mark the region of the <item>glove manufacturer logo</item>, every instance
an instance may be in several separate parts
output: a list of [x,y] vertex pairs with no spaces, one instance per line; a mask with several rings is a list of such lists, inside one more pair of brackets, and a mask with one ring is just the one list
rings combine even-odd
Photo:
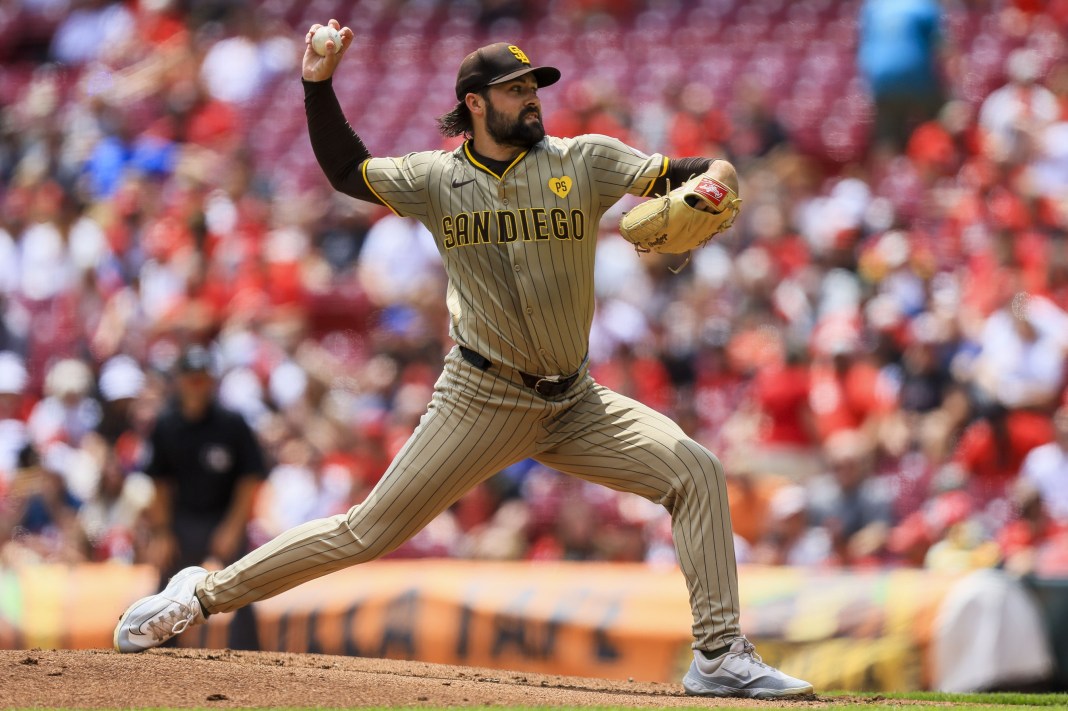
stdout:
[[704,178],[694,187],[693,192],[703,197],[716,207],[720,207],[724,199],[727,197],[729,190],[726,186],[711,178]]
[[560,198],[565,198],[568,194],[572,186],[572,181],[570,177],[565,176],[559,178],[551,177],[548,182],[548,188]]
[[508,50],[515,56],[517,60],[526,65],[530,65],[531,63],[529,59],[525,53],[518,47],[514,45],[509,45]]

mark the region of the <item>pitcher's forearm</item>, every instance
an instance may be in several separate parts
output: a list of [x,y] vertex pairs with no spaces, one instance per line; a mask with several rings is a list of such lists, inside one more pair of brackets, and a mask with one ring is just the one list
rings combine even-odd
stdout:
[[346,120],[332,86],[332,79],[319,82],[302,81],[305,93],[305,108],[312,147],[318,163],[334,189],[361,200],[382,204],[363,179],[360,165],[372,155]]

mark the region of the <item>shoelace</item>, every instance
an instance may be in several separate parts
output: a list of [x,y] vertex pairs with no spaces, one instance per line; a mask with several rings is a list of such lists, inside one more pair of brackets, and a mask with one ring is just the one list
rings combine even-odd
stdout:
[[770,668],[765,664],[763,663],[762,658],[756,651],[755,646],[744,636],[738,638],[742,643],[742,649],[737,652],[729,652],[741,656],[748,656],[755,663],[764,668]]
[[196,615],[196,611],[190,606],[179,604],[177,610],[173,609],[156,619],[148,623],[148,627],[155,640],[159,642],[165,641],[171,637],[185,631],[192,622]]

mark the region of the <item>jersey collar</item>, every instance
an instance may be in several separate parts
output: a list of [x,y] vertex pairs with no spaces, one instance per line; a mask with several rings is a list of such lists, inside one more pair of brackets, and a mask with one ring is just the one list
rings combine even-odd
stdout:
[[472,165],[496,178],[499,181],[515,166],[529,153],[529,149],[522,151],[505,169],[502,174],[499,175],[481,162],[476,159],[470,148],[471,139],[463,143],[462,149],[467,159]]

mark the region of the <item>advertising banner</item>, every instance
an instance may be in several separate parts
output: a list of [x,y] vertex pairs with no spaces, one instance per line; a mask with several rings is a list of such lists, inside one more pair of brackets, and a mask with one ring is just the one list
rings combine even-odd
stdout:
[[[448,560],[381,561],[338,572],[255,605],[261,646],[265,650],[370,656],[618,679],[677,681],[689,663],[692,622],[684,580],[677,568],[626,564],[576,563],[497,563]],[[918,570],[857,572],[748,567],[740,570],[743,629],[767,661],[824,688],[892,690],[924,688],[930,683],[924,672],[933,615],[956,578]],[[91,566],[47,566],[0,572],[0,647],[109,647],[115,619],[129,602],[154,590],[155,574],[145,567]],[[182,646],[225,648],[230,615],[218,615],[179,638]]]

